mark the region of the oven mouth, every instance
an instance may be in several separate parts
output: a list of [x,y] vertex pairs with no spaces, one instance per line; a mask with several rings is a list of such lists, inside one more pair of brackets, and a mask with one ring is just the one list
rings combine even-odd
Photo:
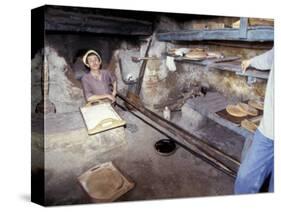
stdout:
[[169,156],[173,154],[176,150],[176,145],[174,141],[170,139],[162,139],[158,141],[154,144],[154,147],[156,151],[156,153],[157,153],[162,156]]

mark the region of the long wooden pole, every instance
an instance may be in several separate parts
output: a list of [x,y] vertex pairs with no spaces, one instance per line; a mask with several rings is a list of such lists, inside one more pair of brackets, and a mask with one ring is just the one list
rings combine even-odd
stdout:
[[[198,156],[220,170],[233,177],[235,177],[239,166],[240,162],[228,155],[213,147],[209,145],[204,141],[190,133],[178,126],[166,120],[160,116],[144,107],[141,105],[129,100],[121,94],[117,93],[118,97],[136,109],[143,115],[141,119],[150,122],[152,121],[155,128],[167,136],[175,140],[194,154]],[[141,115],[136,113],[136,111],[129,111],[132,113],[140,117]]]
[[[137,84],[135,94],[138,96],[140,93],[143,79],[144,75],[147,62],[147,60],[143,60],[141,66],[140,70]],[[148,42],[144,57],[147,57],[148,55],[148,54],[152,40],[152,38],[150,38]]]

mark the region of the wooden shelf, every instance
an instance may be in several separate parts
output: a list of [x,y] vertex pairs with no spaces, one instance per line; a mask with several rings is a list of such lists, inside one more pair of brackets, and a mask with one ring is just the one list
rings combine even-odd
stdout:
[[240,126],[240,124],[235,123],[228,120],[217,114],[217,112],[221,111],[221,110],[225,109],[228,104],[233,104],[237,103],[237,100],[233,100],[231,101],[229,100],[225,97],[217,92],[208,92],[206,96],[193,98],[194,99],[188,99],[186,103],[188,106],[202,115],[207,117],[218,124],[229,129],[234,132],[246,138],[252,135],[252,133],[245,129]]
[[[233,72],[238,75],[242,76],[259,78],[260,79],[268,79],[269,73],[268,71],[261,71],[251,68],[247,69],[246,73],[242,73],[241,65],[241,61],[240,60],[236,60],[229,62],[218,62],[221,60],[215,59],[206,59],[201,61],[189,60],[183,57],[175,57],[175,61],[180,62],[184,62],[197,65],[203,66],[207,66],[207,67],[209,71],[216,70],[228,71]],[[232,57],[228,57],[221,59],[224,60],[231,60]]]
[[163,41],[204,41],[219,40],[238,41],[257,42],[274,41],[274,28],[270,26],[259,26],[257,27],[248,27],[244,33],[241,33],[242,29],[230,28],[210,30],[206,29],[207,30],[184,30],[180,31],[168,32],[158,33],[157,36],[158,40]]
[[215,63],[209,66],[209,70],[215,69],[220,70],[226,71],[235,72],[235,74],[243,76],[259,78],[260,79],[268,79],[269,73],[268,71],[261,71],[251,68],[247,69],[247,71],[243,73],[242,72],[241,65],[241,61],[239,64],[227,63]]

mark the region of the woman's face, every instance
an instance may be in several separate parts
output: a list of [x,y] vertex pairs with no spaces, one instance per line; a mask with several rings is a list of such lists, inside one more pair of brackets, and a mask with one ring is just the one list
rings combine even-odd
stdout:
[[91,55],[87,57],[87,61],[89,66],[91,70],[99,70],[101,63],[99,59],[96,55]]

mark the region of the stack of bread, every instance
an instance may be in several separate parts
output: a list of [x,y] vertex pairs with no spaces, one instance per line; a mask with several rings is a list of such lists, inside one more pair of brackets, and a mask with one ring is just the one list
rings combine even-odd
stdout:
[[[258,110],[263,110],[263,106],[264,106],[263,102],[258,100],[250,100],[249,99],[248,104],[244,103],[241,102],[235,105],[229,105],[226,107],[226,111],[231,115],[237,117],[245,117],[249,115],[250,116],[258,116]],[[258,127],[257,124],[247,119],[245,119],[241,121],[241,126],[249,131],[254,133]]]
[[241,108],[237,105],[228,105],[226,108],[226,110],[228,113],[229,114],[236,117],[243,117],[247,116],[247,113],[245,111],[241,110]]
[[257,109],[262,110],[263,110],[264,106],[264,103],[262,101],[256,100],[250,100],[248,101],[248,105],[249,105]]

